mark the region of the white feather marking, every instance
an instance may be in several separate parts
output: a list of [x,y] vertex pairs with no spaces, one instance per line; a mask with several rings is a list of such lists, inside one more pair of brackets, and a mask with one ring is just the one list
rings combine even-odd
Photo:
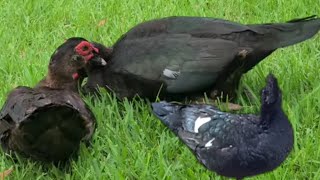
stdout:
[[194,128],[194,132],[198,133],[199,128],[204,124],[210,121],[212,119],[209,117],[205,117],[201,118],[203,117],[198,117],[196,121],[195,120]]
[[180,72],[179,71],[175,71],[167,69],[164,69],[163,71],[163,75],[169,78],[175,79],[179,76]]
[[205,147],[211,147],[212,146],[212,142],[216,139],[214,138],[212,139],[205,144]]
[[102,57],[101,59],[101,65],[103,66],[107,65],[107,63]]

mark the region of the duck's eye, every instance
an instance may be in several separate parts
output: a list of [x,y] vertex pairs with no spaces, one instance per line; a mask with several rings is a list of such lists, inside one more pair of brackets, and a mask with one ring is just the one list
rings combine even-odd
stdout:
[[85,46],[82,47],[83,52],[84,51],[86,51],[90,48],[89,47],[85,45]]

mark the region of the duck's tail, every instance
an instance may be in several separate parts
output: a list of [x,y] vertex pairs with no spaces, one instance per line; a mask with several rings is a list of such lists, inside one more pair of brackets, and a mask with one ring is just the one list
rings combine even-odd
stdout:
[[264,43],[270,45],[267,47],[271,50],[292,45],[306,40],[314,36],[320,29],[320,19],[314,15],[307,17],[298,19],[294,19],[289,21],[285,23],[277,23],[259,24],[255,24],[247,25],[256,30],[263,33]]

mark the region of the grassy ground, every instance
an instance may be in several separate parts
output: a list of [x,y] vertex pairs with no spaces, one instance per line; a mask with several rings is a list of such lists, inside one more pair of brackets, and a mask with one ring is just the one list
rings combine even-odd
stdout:
[[[27,1],[0,1],[0,45],[0,105],[4,102],[9,91],[18,85],[33,86],[45,75],[50,56],[58,45],[64,42],[64,39],[74,36],[80,36],[110,45],[123,33],[136,24],[145,20],[172,15],[183,15],[204,16],[224,18],[244,23],[255,23],[285,21],[293,18],[306,16],[319,13],[320,1],[310,0],[278,0],[262,1],[250,0],[226,1],[188,0],[183,1],[153,0],[138,0],[124,1],[118,0],[96,1],[82,0],[68,1],[56,0],[38,1],[31,0]],[[98,102],[94,105],[90,104],[99,121],[99,127],[94,137],[93,149],[82,147],[79,159],[73,162],[70,168],[60,170],[50,165],[45,166],[40,164],[22,160],[14,164],[10,158],[0,152],[0,172],[12,166],[16,169],[8,179],[224,179],[207,170],[197,163],[190,151],[170,132],[157,120],[150,114],[147,104],[136,102],[130,102],[116,103],[114,99],[105,95],[105,102]],[[284,107],[295,129],[295,143],[294,150],[282,166],[271,173],[252,178],[253,179],[320,179],[320,115],[320,81],[319,77],[320,61],[320,35],[309,41],[277,51],[244,76],[241,86],[251,89],[257,97],[255,101],[248,102],[243,96],[236,100],[245,107],[245,112],[259,112],[259,91],[265,83],[264,78],[269,72],[273,72],[279,79],[280,85],[283,90]]]

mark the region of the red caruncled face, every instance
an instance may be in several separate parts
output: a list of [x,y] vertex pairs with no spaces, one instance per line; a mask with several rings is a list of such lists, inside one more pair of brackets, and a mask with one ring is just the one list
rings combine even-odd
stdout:
[[[75,48],[76,53],[84,57],[86,62],[87,62],[92,59],[94,55],[93,52],[93,51],[97,53],[99,53],[99,49],[95,48],[92,44],[86,41],[83,41],[79,43]],[[79,78],[79,74],[77,73],[73,73],[72,77],[75,81],[76,80]]]
[[93,51],[96,51],[94,52],[99,53],[99,49],[95,48],[92,44],[86,41],[82,41],[82,42],[78,44],[75,48],[75,50],[79,55],[84,56],[86,61],[88,61],[94,56]]

